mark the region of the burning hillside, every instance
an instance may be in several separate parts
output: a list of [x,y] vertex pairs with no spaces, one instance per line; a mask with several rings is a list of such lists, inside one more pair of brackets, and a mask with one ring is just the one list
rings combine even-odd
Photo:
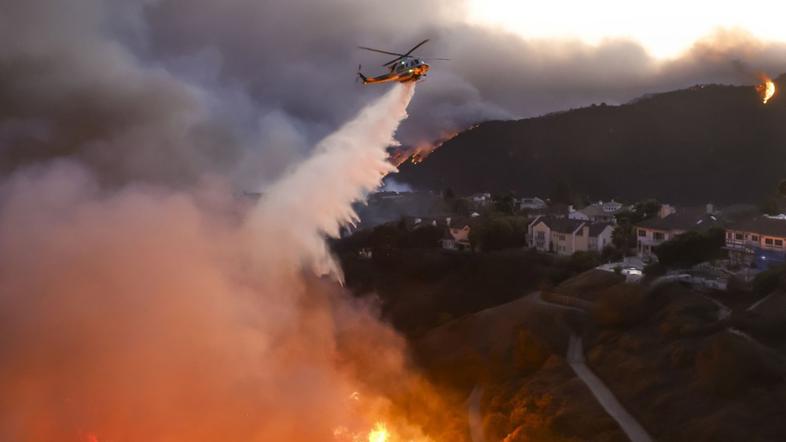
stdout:
[[[452,131],[450,132],[443,132],[435,141],[429,142],[422,142],[418,143],[413,146],[397,146],[393,148],[390,154],[391,161],[397,168],[407,161],[411,161],[414,164],[419,164],[424,160],[434,151],[440,147],[445,143],[456,137],[461,131]],[[463,131],[474,129],[478,125],[473,125]]]

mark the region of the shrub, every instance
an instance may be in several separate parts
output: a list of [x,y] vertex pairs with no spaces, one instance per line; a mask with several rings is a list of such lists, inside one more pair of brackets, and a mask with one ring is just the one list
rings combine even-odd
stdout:
[[516,369],[524,374],[529,374],[538,370],[543,364],[549,356],[549,352],[547,346],[539,339],[528,330],[522,329],[517,332],[515,346],[513,352],[513,364]]
[[647,265],[643,270],[644,275],[650,278],[654,278],[665,275],[667,271],[666,267],[660,262],[656,262]]
[[757,295],[762,296],[766,295],[780,288],[783,288],[786,284],[786,266],[779,266],[771,268],[760,273],[755,277],[752,284],[753,288],[753,292]]
[[725,230],[718,228],[714,228],[702,233],[696,232],[688,232],[678,236],[656,247],[654,251],[657,256],[660,263],[667,267],[690,267],[701,262],[708,261],[722,257],[725,243]]
[[645,295],[641,286],[630,284],[618,284],[600,292],[591,312],[593,318],[598,325],[602,327],[618,327],[622,328],[637,324],[644,316],[645,308]]

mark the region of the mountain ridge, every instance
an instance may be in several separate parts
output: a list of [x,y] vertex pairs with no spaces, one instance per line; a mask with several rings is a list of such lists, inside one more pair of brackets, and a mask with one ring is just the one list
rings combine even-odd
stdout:
[[[522,195],[554,196],[563,193],[581,194],[596,199],[615,197],[627,200],[650,198],[681,204],[757,202],[773,192],[779,180],[786,175],[786,101],[777,93],[765,106],[752,86],[700,85],[685,89],[646,95],[621,105],[594,105],[520,120],[484,122],[446,142],[419,164],[403,163],[397,179],[420,189],[441,190],[450,188],[459,193],[514,191]],[[782,75],[775,80],[777,89],[786,83],[786,76]]]

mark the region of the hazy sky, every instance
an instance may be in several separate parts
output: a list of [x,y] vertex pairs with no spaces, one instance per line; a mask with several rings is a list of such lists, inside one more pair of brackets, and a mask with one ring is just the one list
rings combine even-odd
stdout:
[[622,0],[560,1],[478,0],[469,0],[467,19],[471,22],[503,28],[527,38],[576,38],[594,44],[609,38],[627,38],[639,42],[653,55],[660,58],[674,57],[687,50],[697,40],[721,28],[742,28],[760,39],[786,41],[786,30],[783,19],[786,7],[782,1],[760,1],[748,3],[740,2],[704,0],[662,0],[654,2]]
[[784,7],[762,2],[726,7],[723,3],[663,1],[642,6],[606,0],[567,3],[490,0],[221,0],[0,0],[0,174],[53,158],[80,159],[107,181],[120,184],[136,180],[190,185],[207,174],[230,177],[239,187],[257,189],[307,154],[313,145],[387,90],[389,85],[364,86],[355,82],[359,63],[368,75],[380,75],[389,56],[358,50],[358,44],[401,52],[426,38],[432,39],[416,55],[451,58],[446,62],[437,62],[418,88],[397,136],[403,143],[418,144],[490,119],[525,118],[596,103],[621,104],[645,94],[709,83],[754,85],[762,72],[775,76],[786,72],[786,39],[779,25]]

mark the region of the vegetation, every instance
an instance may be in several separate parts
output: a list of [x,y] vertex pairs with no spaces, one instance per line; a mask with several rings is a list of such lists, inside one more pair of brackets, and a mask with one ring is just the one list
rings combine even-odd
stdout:
[[774,267],[757,274],[752,285],[754,294],[760,296],[764,296],[778,289],[782,289],[786,288],[786,265],[782,265],[780,266]]
[[571,204],[582,195],[611,195],[634,201],[647,197],[682,205],[704,204],[710,194],[718,204],[757,200],[783,177],[783,165],[786,161],[786,149],[772,149],[786,144],[786,131],[762,130],[769,122],[786,121],[786,102],[776,100],[765,106],[753,98],[749,86],[706,86],[652,95],[624,105],[588,107],[550,115],[513,121],[490,121],[462,133],[431,154],[426,161],[416,166],[406,163],[402,165],[400,179],[419,188],[440,189],[450,185],[459,194],[467,194],[483,188],[493,192],[513,191],[535,195],[549,195],[554,202]]
[[492,195],[492,199],[494,210],[502,214],[511,215],[513,214],[516,208],[516,200],[514,194],[510,192],[507,192],[503,194],[496,194]]
[[635,225],[644,220],[656,216],[661,208],[661,203],[653,199],[647,199],[634,204],[631,210],[626,210],[621,212],[616,215],[617,222],[618,224],[612,235],[612,243],[616,248],[624,253],[629,251],[635,247],[636,243],[636,238]]
[[640,285],[628,284],[618,284],[601,291],[594,305],[591,313],[595,323],[602,327],[610,327],[614,328],[631,326],[640,321],[645,312],[645,296],[644,291]]
[[528,219],[524,217],[514,216],[490,216],[478,220],[474,223],[470,232],[470,241],[474,250],[492,251],[510,248],[520,248],[526,245]]
[[682,267],[691,267],[699,263],[721,258],[723,255],[723,247],[725,244],[725,231],[720,228],[714,228],[704,232],[688,232],[678,236],[656,247],[654,251],[660,263],[667,268]]

